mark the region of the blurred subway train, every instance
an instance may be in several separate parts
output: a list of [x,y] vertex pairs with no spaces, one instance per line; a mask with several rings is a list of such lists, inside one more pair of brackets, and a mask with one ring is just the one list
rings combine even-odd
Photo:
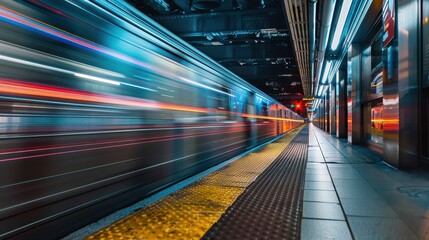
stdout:
[[0,238],[33,239],[56,239],[180,180],[202,171],[302,124],[302,118],[170,33],[123,1],[30,0],[26,1],[0,1]]

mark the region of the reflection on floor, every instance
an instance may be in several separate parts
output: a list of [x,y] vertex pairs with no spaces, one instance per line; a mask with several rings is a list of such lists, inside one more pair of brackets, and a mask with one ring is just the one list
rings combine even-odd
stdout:
[[310,124],[310,138],[304,197],[304,204],[301,235],[303,239],[352,239],[352,235],[356,239],[429,239],[429,209],[429,180],[428,175],[423,173],[399,171],[383,163],[381,157],[360,146],[349,146],[345,140],[340,140]]

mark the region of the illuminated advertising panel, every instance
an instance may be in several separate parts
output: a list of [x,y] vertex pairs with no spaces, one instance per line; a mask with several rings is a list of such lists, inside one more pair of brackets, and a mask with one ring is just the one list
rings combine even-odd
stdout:
[[383,46],[386,47],[394,37],[395,33],[395,13],[394,0],[383,0],[383,7],[382,11],[383,17],[383,27],[384,31],[383,40]]

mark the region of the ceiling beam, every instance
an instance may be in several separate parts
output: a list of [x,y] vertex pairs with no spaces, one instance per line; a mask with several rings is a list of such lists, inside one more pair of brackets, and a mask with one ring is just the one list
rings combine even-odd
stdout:
[[251,59],[274,58],[294,58],[293,51],[283,46],[277,46],[269,45],[265,46],[261,44],[255,44],[251,45],[236,46],[234,45],[214,46],[196,47],[201,51],[212,58],[216,60],[239,59]]
[[262,29],[289,29],[284,19],[281,9],[257,9],[255,10],[233,11],[222,12],[202,13],[188,14],[166,15],[154,16],[153,19],[168,29],[172,30],[176,34],[180,36],[192,33],[197,34],[223,32],[233,32],[242,31],[254,32],[259,31]]
[[242,75],[245,79],[248,76],[257,76],[260,78],[265,78],[268,76],[278,76],[284,74],[291,74],[293,75],[298,74],[297,69],[296,67],[292,67],[289,69],[285,67],[287,66],[281,65],[274,65],[270,66],[262,65],[264,66],[252,65],[245,65],[241,66],[232,66],[227,68],[241,77]]

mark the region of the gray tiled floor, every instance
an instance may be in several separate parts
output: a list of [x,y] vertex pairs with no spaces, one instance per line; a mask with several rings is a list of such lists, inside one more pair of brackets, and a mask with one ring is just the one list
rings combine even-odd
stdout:
[[306,180],[304,189],[311,190],[329,190],[333,191],[335,190],[333,185],[332,182],[320,182],[316,181],[316,182],[311,181],[307,181]]
[[358,217],[347,217],[353,232],[356,239],[379,240],[379,239],[400,240],[406,239],[408,240],[417,239],[416,235],[407,227],[406,227],[402,221],[396,218],[380,218]]
[[331,178],[329,174],[306,174],[306,176],[305,180],[308,181],[329,181],[330,183],[331,179]]
[[345,211],[346,215],[351,216],[360,216],[383,217],[398,217],[396,213],[388,206],[386,202],[380,199],[376,200],[363,198],[357,199],[353,199],[345,198],[341,199],[341,203]]
[[348,145],[344,140],[340,140],[311,125],[309,136],[310,142],[304,190],[304,198],[303,217],[301,227],[301,239],[419,239],[429,239],[429,176],[423,177],[394,169],[384,164],[379,156],[373,154],[363,147]]
[[327,169],[307,169],[306,172],[307,175],[314,174],[328,175],[329,173]]
[[324,202],[337,203],[338,203],[338,199],[335,191],[319,190],[304,190],[304,201]]
[[357,187],[355,186],[340,186],[336,185],[336,190],[340,198],[362,199],[372,199],[370,200],[376,199],[380,199],[380,198],[377,192],[368,185],[362,185]]
[[325,219],[332,220],[345,220],[341,207],[338,203],[313,202],[304,202],[303,215],[304,218]]
[[348,229],[346,221],[319,220],[317,219],[302,219],[301,234],[301,239],[306,240],[321,240],[332,239],[345,240],[352,239],[351,235]]

